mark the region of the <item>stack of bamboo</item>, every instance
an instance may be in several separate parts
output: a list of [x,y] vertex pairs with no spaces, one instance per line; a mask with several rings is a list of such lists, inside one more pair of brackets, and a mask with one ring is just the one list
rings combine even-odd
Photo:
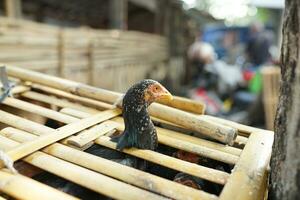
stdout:
[[[15,67],[8,66],[7,70],[10,78],[18,83],[12,92],[16,98],[7,97],[2,103],[0,113],[0,121],[4,127],[0,132],[0,149],[4,150],[14,161],[23,161],[101,194],[117,199],[189,199],[207,199],[211,200],[222,199],[232,200],[249,199],[263,199],[267,186],[267,172],[273,141],[273,132],[253,128],[203,114],[205,106],[187,99],[176,97],[170,102],[155,103],[150,106],[149,111],[157,127],[159,143],[228,164],[234,165],[234,170],[230,173],[180,160],[154,151],[135,149],[125,149],[125,153],[144,159],[157,164],[207,180],[212,183],[225,186],[219,196],[179,184],[172,181],[95,156],[82,151],[92,144],[96,144],[115,149],[116,144],[110,141],[108,136],[113,130],[122,131],[124,127],[121,115],[121,110],[111,105],[120,95],[119,93],[97,88],[71,81]],[[2,169],[0,173],[0,191],[12,197],[19,199],[77,199],[22,175],[11,174]],[[62,124],[60,128],[54,129],[28,119],[29,114],[55,120]],[[28,116],[21,116],[18,111],[26,112]],[[189,132],[193,132],[195,136],[189,136]]]
[[168,46],[165,38],[156,35],[132,31],[102,30],[96,30],[85,28],[63,28],[21,20],[17,21],[6,18],[0,18],[0,61],[3,63],[12,64],[50,74],[55,75],[101,87],[114,90],[123,91],[130,85],[138,80],[142,79],[158,65],[164,65],[168,57]]

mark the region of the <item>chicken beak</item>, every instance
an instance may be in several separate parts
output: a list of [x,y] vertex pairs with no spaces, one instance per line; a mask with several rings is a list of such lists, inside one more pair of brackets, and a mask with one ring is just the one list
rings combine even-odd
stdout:
[[158,100],[162,100],[169,101],[173,100],[173,96],[171,94],[168,90],[164,88],[164,89],[161,93],[158,98]]

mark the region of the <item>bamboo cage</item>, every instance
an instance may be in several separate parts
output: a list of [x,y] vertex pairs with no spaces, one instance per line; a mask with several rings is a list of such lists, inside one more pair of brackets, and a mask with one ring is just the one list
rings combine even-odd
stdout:
[[[88,153],[83,150],[94,144],[101,145],[115,150],[116,144],[109,140],[109,135],[115,130],[121,132],[124,128],[120,109],[111,106],[120,94],[110,91],[16,67],[7,66],[8,77],[17,84],[12,90],[13,97],[8,97],[1,103],[0,118],[1,128],[0,135],[0,149],[4,151],[15,161],[15,166],[24,162],[96,192],[114,199],[180,199],[229,200],[255,200],[264,198],[267,188],[268,167],[271,154],[273,139],[273,132],[246,126],[204,114],[204,106],[191,100],[175,97],[173,101],[156,103],[150,106],[149,111],[156,125],[159,143],[174,148],[197,154],[204,157],[234,166],[230,173],[220,170],[184,161],[155,151],[136,149],[125,149],[123,152],[159,165],[209,181],[213,184],[224,186],[219,196],[206,191],[194,189],[167,179],[126,166],[114,162]],[[12,174],[6,171],[0,162],[0,196],[21,199],[77,199],[77,198],[50,187],[22,174]],[[237,131],[237,136],[232,138],[234,141],[231,146],[216,141],[216,134],[226,135],[228,132]],[[45,126],[42,120],[37,121],[35,117],[55,120],[62,125],[56,129]],[[199,112],[190,113],[195,110]]]
[[265,117],[266,125],[267,129],[272,130],[274,130],[274,123],[277,107],[279,95],[280,74],[280,68],[278,67],[271,67],[267,66],[269,67],[264,67],[262,71],[263,83],[263,100],[265,112]]
[[[153,79],[162,79],[166,73],[168,54],[168,47],[167,40],[161,36],[133,31],[103,30],[96,30],[85,27],[81,28],[63,28],[22,20],[17,20],[0,17],[0,59],[2,63],[17,65],[29,69],[53,75],[64,77],[76,81],[116,91],[124,91],[131,85],[138,80],[142,79],[151,74]],[[153,71],[158,72],[153,75]]]

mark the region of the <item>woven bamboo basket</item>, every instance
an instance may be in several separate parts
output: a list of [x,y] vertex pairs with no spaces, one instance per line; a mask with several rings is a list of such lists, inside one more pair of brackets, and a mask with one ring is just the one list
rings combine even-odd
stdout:
[[280,74],[280,68],[278,67],[266,67],[262,69],[263,85],[263,100],[265,112],[265,117],[266,125],[267,129],[272,130],[274,130],[274,123],[277,107],[279,95]]
[[[108,136],[113,130],[122,131],[124,127],[120,109],[114,108],[112,104],[120,94],[118,93],[43,74],[11,66],[7,66],[8,77],[17,84],[12,91],[14,97],[8,97],[1,103],[0,120],[3,127],[0,132],[0,148],[4,151],[14,160],[16,164],[24,162],[96,192],[114,199],[172,199],[237,200],[264,199],[267,188],[268,167],[271,154],[273,139],[273,132],[246,126],[204,114],[204,106],[200,103],[183,98],[175,97],[173,101],[155,103],[150,106],[149,111],[156,125],[159,143],[174,148],[192,153],[235,166],[230,174],[220,170],[202,166],[149,150],[131,149],[124,150],[125,153],[174,170],[195,176],[215,184],[224,186],[219,196],[201,190],[197,190],[161,177],[119,164],[90,154],[83,151],[92,144],[96,144],[115,149],[116,144],[109,140]],[[27,176],[20,174],[10,174],[1,163],[0,178],[0,193],[3,198],[10,197],[17,199],[76,199],[76,198],[39,182]],[[224,133],[228,130],[235,130],[238,134],[231,146],[207,138],[216,133]],[[57,130],[44,125],[42,120],[37,120],[33,116],[54,119],[62,124]],[[205,139],[197,133],[208,136]],[[194,132],[194,136],[190,136],[190,132]]]

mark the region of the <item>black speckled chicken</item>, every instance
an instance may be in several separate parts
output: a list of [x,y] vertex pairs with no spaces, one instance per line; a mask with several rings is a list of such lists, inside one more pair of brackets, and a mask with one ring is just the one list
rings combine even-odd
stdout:
[[[158,99],[163,99],[161,98],[172,100],[172,95],[161,84],[153,80],[148,79],[137,83],[130,88],[126,93],[123,98],[122,102],[124,123],[125,123],[125,128],[124,133],[111,139],[112,141],[117,142],[117,149],[121,151],[125,148],[135,147],[136,148],[143,149],[156,150],[158,143],[156,130],[151,120],[147,109],[149,105]],[[125,155],[120,152],[114,151],[110,149],[105,148],[94,145],[93,147],[87,150],[87,152],[130,166],[144,170],[146,166],[144,161],[134,157]]]

